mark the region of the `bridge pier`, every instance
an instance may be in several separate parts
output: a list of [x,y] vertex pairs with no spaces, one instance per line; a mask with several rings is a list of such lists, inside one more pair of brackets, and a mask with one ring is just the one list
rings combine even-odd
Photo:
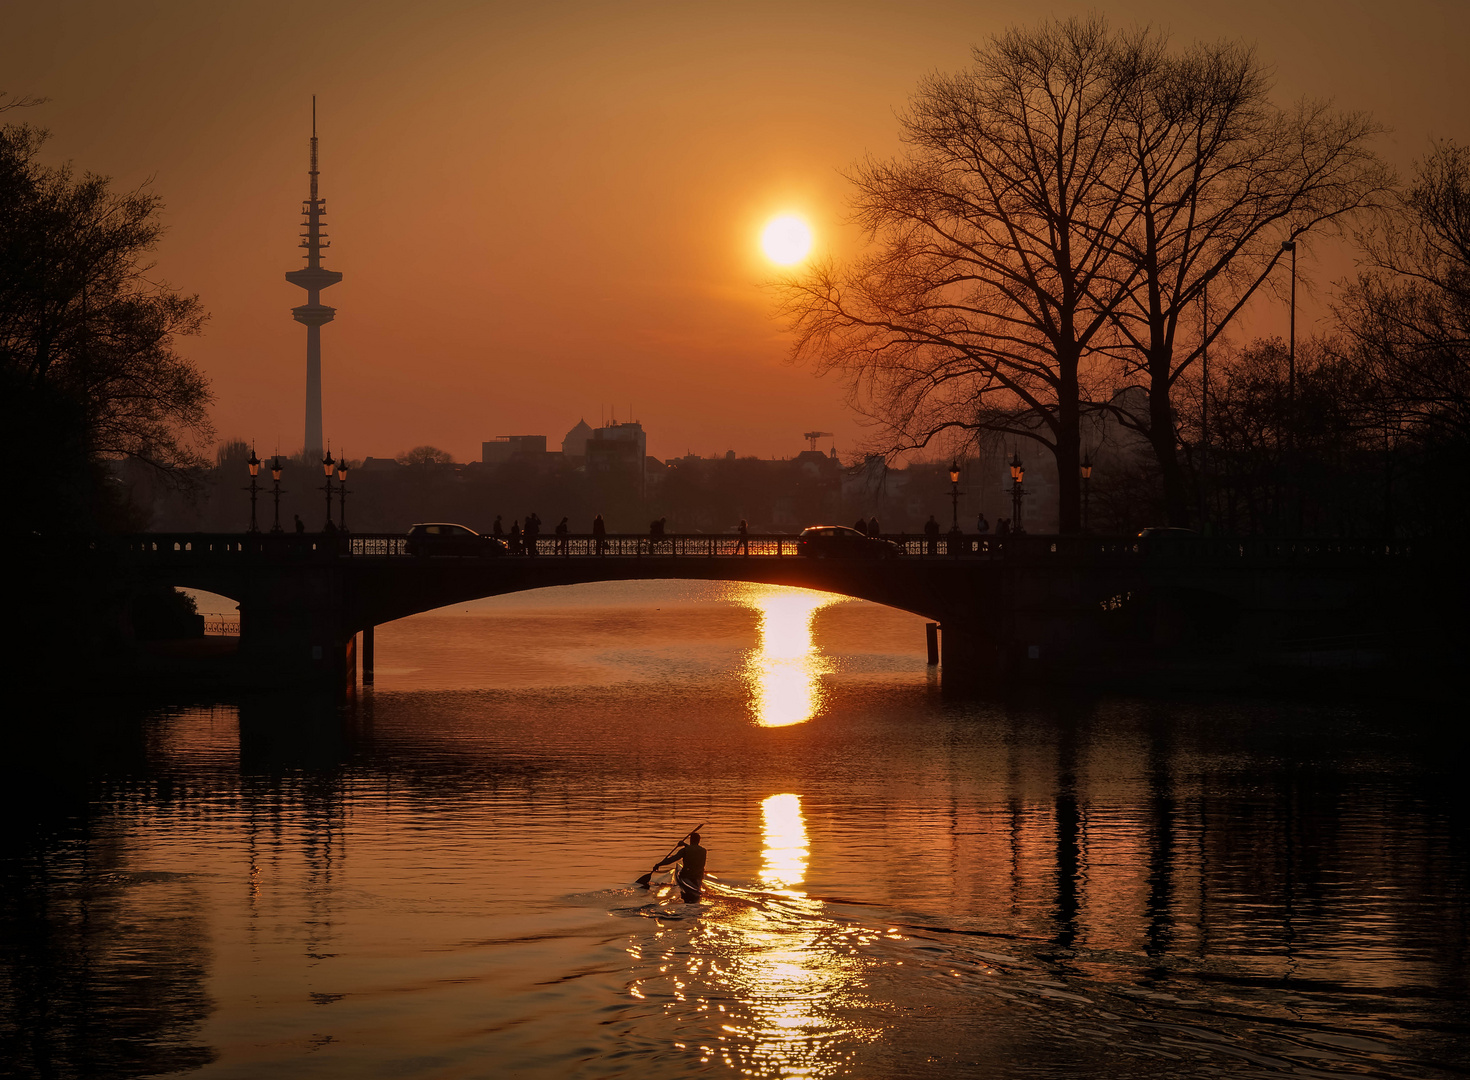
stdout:
[[982,625],[949,618],[939,627],[941,687],[945,693],[968,694],[1000,693],[1005,689],[1013,675],[1014,664],[1010,649]]
[[374,633],[375,627],[369,623],[362,631],[362,682],[364,686],[373,685],[374,681],[375,648]]

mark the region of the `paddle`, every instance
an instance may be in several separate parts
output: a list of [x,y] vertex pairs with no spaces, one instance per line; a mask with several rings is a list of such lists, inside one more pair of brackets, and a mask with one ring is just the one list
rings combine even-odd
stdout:
[[[673,846],[665,857],[666,859],[673,855],[689,836],[697,832],[704,827],[704,822],[687,833]],[[637,879],[635,883],[638,887],[646,889],[650,887],[651,877],[656,870],[652,870]]]

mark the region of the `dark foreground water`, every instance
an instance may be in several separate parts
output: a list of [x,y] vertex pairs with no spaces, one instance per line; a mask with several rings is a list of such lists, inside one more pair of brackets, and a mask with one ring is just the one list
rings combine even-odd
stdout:
[[[551,591],[408,620],[379,630],[379,685],[341,719],[301,698],[158,708],[67,701],[7,708],[4,840],[0,853],[0,1074],[100,1078],[190,1072],[211,1077],[679,1077],[697,1075],[906,1077],[1463,1076],[1470,1061],[1470,859],[1462,717],[1374,705],[1109,700],[1008,706],[943,701],[923,662],[920,620],[797,590],[655,583]],[[701,905],[629,886],[685,830],[702,822],[715,880]]]

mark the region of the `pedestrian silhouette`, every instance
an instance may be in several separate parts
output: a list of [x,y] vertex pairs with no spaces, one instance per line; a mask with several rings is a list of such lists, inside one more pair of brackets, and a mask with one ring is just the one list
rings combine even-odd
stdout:
[[606,529],[603,517],[599,514],[594,517],[592,525],[592,531],[594,539],[595,553],[600,556],[606,553]]
[[931,514],[924,526],[924,531],[927,541],[927,553],[932,556],[937,554],[937,542],[940,532],[940,527],[934,515]]
[[878,537],[880,534],[879,523],[876,515],[868,519],[866,534],[871,537]]
[[739,545],[740,553],[745,556],[749,554],[748,531],[748,525],[746,520],[742,518],[739,523],[737,529],[739,537]]
[[868,524],[865,518],[860,517],[856,522],[854,526],[855,530],[866,535],[868,534]]
[[306,532],[304,523],[298,514],[294,515],[295,530],[297,534],[303,534]]
[[977,532],[983,535],[989,533],[990,529],[990,524],[982,511],[977,518]]
[[497,514],[493,522],[492,534],[495,538],[500,539],[504,538],[504,533],[501,515]]
[[558,554],[565,555],[569,555],[569,546],[568,535],[569,529],[568,522],[568,518],[564,516],[555,528],[556,542],[556,549]]
[[519,519],[513,521],[509,534],[509,549],[512,554],[518,554],[522,553],[522,536]]

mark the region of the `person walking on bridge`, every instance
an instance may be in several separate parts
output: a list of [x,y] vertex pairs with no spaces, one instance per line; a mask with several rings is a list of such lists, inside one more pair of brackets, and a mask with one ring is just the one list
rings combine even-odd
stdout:
[[682,901],[686,903],[694,903],[700,899],[708,851],[700,845],[700,834],[696,832],[690,834],[686,842],[680,845],[674,854],[655,865],[654,871],[675,863],[682,863],[676,877],[676,881],[680,889]]
[[606,528],[604,520],[601,514],[597,514],[594,518],[592,525],[592,532],[594,540],[595,553],[600,556],[605,554],[606,548]]
[[568,519],[565,515],[555,528],[556,544],[556,553],[565,556],[569,554],[569,545],[568,536],[569,530]]
[[749,544],[748,537],[749,533],[748,524],[746,520],[742,518],[739,523],[737,529],[739,540],[739,545],[740,553],[744,556],[749,556]]
[[940,525],[932,513],[923,527],[927,543],[927,554],[933,556],[937,554],[937,544],[940,533]]

